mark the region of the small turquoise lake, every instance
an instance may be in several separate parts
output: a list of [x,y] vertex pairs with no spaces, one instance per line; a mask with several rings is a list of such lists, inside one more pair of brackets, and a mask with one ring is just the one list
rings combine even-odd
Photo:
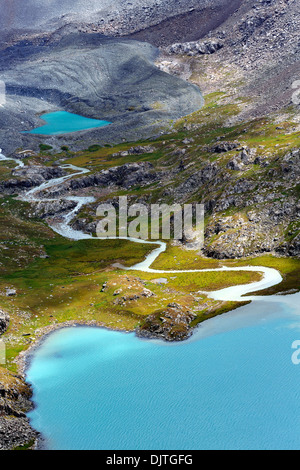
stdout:
[[143,450],[246,449],[300,449],[300,365],[294,365],[291,359],[293,354],[292,343],[300,338],[300,293],[270,301],[256,301],[235,311],[207,321],[200,326],[194,336],[186,342],[169,344],[159,341],[138,339],[133,333],[126,334],[93,327],[74,327],[62,329],[50,334],[34,353],[26,378],[33,385],[35,408],[29,415],[32,426],[43,434],[45,449],[56,450]]
[[52,135],[60,135],[96,128],[108,126],[111,122],[100,120],[87,118],[82,116],[64,111],[55,112],[42,115],[41,117],[46,123],[45,125],[37,128],[30,131],[22,132],[26,134]]

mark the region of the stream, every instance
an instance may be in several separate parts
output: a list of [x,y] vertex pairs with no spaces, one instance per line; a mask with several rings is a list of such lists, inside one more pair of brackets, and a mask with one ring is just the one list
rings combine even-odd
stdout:
[[[246,296],[248,293],[265,289],[278,284],[282,281],[282,276],[276,269],[260,266],[232,267],[226,267],[210,269],[194,270],[156,270],[151,268],[151,266],[161,253],[165,251],[167,246],[165,242],[157,241],[147,241],[140,239],[128,237],[122,239],[137,243],[149,244],[156,245],[155,249],[140,263],[139,263],[127,269],[132,270],[160,274],[170,273],[169,274],[177,273],[195,272],[242,271],[247,271],[258,272],[263,275],[261,280],[257,282],[239,286],[234,286],[220,290],[211,292],[207,292],[207,295],[215,300],[228,301],[240,301],[257,300],[257,296]],[[76,202],[76,207],[63,216],[63,222],[50,225],[53,230],[64,237],[75,240],[92,239],[101,241],[101,239],[77,230],[72,229],[69,224],[75,215],[84,205],[94,202],[94,197],[89,197],[69,196],[64,199]],[[74,177],[82,174],[89,173],[88,169],[78,167],[69,164],[60,166],[63,169],[69,169],[75,171],[72,174],[50,180],[37,187],[30,190],[22,196],[23,200],[29,202],[54,201],[54,199],[48,199],[40,198],[36,195],[41,191],[56,186]],[[0,148],[0,161],[11,160],[15,162],[20,167],[25,167],[22,161],[6,157],[2,154]]]
[[[63,328],[48,335],[31,356],[30,365],[26,372],[26,381],[32,385],[35,407],[28,415],[32,426],[41,433],[40,448],[50,450],[127,450],[262,449],[298,449],[300,445],[299,421],[300,417],[300,385],[299,366],[292,359],[295,353],[293,345],[300,331],[299,309],[300,293],[284,296],[252,296],[247,294],[280,283],[282,278],[277,270],[259,266],[197,270],[192,272],[223,271],[255,271],[263,274],[261,281],[206,293],[209,297],[219,300],[252,300],[249,304],[204,322],[195,330],[193,337],[183,342],[169,343],[158,340],[141,339],[133,333],[124,333],[96,327],[77,327]],[[51,225],[52,230],[72,240],[99,239],[72,229],[69,224],[79,209],[85,204],[92,202],[93,198],[69,196],[65,199],[76,201],[76,207],[64,216],[62,222]],[[166,243],[128,238],[132,242],[153,244],[154,248],[144,261],[127,269],[159,274],[191,272],[182,270],[167,271],[151,269],[151,265],[166,248]],[[89,171],[70,165],[62,165],[74,173],[48,182],[23,194],[22,199],[29,202],[46,201],[38,196],[39,191],[58,185],[70,178]],[[0,161],[8,160],[0,151]],[[14,160],[19,167],[24,166],[21,161]]]

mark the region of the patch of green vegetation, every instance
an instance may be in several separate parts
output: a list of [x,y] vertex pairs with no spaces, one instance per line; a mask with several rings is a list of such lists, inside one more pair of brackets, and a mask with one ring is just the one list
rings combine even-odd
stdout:
[[216,268],[221,267],[221,263],[217,260],[209,258],[205,258],[199,254],[199,250],[190,250],[183,247],[173,246],[168,243],[166,251],[159,256],[155,261],[152,266],[153,269],[162,270],[192,270],[199,269]]
[[11,179],[11,171],[16,167],[16,163],[12,161],[6,161],[4,162],[0,161],[0,181],[4,181],[9,179],[10,177]]
[[52,150],[53,148],[52,146],[45,144],[39,144],[40,151],[42,152]]
[[156,110],[160,110],[164,108],[165,107],[163,103],[159,101],[155,101],[157,102],[154,102],[151,106],[152,109]]
[[89,153],[90,152],[95,152],[101,149],[101,146],[96,144],[92,145],[88,148]]
[[[197,292],[202,289],[206,292],[217,290],[236,285],[240,285],[258,281],[261,279],[261,274],[256,272],[235,271],[230,273],[228,277],[228,272],[224,271],[200,272],[194,272],[177,273],[162,273],[161,276],[168,279],[168,287],[172,289],[176,289],[189,294],[192,292]],[[142,278],[149,281],[157,279],[160,274],[142,273],[138,273]]]
[[216,305],[209,309],[205,309],[197,315],[197,317],[191,323],[191,327],[195,327],[199,324],[209,319],[229,312],[248,304],[249,302],[237,302],[230,301],[226,302],[222,302],[221,305],[218,302]]
[[30,216],[30,204],[22,202],[10,196],[5,198],[0,199],[1,210],[0,215],[0,275],[4,275],[12,272],[16,272],[26,266],[34,259],[45,254],[44,247],[44,242],[49,241],[56,236],[48,226],[43,222]]
[[263,255],[251,259],[243,260],[233,260],[229,262],[226,261],[226,265],[233,266],[261,266],[270,267],[278,270],[281,274],[284,280],[279,284],[263,291],[259,291],[259,295],[270,295],[275,294],[281,292],[287,292],[291,290],[300,290],[299,280],[300,270],[300,258],[292,258],[282,257],[271,255]]
[[30,440],[29,442],[21,446],[18,446],[12,449],[13,450],[17,451],[32,450],[32,449],[35,444],[35,440]]

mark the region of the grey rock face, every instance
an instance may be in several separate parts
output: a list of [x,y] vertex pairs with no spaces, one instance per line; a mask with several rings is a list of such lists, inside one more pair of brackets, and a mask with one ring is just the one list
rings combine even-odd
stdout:
[[0,379],[0,450],[12,450],[19,446],[29,445],[33,446],[37,438],[37,433],[30,426],[29,421],[25,413],[32,408],[32,404],[30,400],[32,392],[30,388],[24,383],[21,377],[14,375],[10,380],[9,388],[4,382],[2,383]]
[[136,329],[136,334],[141,337],[152,338],[159,338],[168,341],[182,341],[190,337],[193,331],[191,327],[191,322],[197,317],[194,313],[184,308],[180,305],[176,303],[170,303],[165,310],[149,315],[141,326]]
[[16,295],[17,293],[15,289],[6,289],[6,296],[11,297]]
[[214,164],[209,164],[202,169],[198,171],[180,185],[175,191],[179,199],[183,195],[189,194],[199,188],[204,184],[210,181],[214,180],[219,171],[217,164],[213,163]]
[[53,216],[59,215],[65,212],[68,212],[76,207],[77,203],[74,201],[70,201],[64,199],[56,201],[41,201],[37,203],[33,204],[34,210],[34,215],[37,217],[45,218]]
[[52,30],[67,24],[80,25],[88,24],[97,30],[101,30],[105,34],[126,34],[158,23],[167,18],[189,11],[194,7],[201,8],[225,4],[226,0],[186,0],[132,0],[128,3],[121,0],[89,0],[88,4],[85,0],[52,0],[51,2],[46,0],[42,3],[38,0],[27,0],[26,4],[21,0],[16,0],[12,3],[5,0],[0,7],[0,26],[2,30],[16,28],[38,29],[42,28]]
[[236,171],[241,171],[245,169],[245,167],[243,163],[238,161],[237,159],[233,159],[227,164],[227,168]]
[[207,40],[203,42],[196,42],[198,41],[183,43],[176,43],[166,48],[166,52],[170,54],[185,54],[191,56],[208,54],[212,54],[219,50],[223,47],[223,43],[219,40]]
[[[5,378],[11,374],[7,371],[0,374],[0,450],[12,450],[17,447],[29,444],[34,445],[38,434],[32,429],[26,416],[26,412],[32,408],[32,404],[31,400],[32,392],[29,386],[25,384],[22,378],[16,375],[10,375],[7,385]],[[9,323],[9,315],[0,309],[0,337],[7,330]]]
[[155,172],[151,163],[147,162],[142,162],[140,163],[130,163],[117,167],[113,167],[91,175],[80,177],[64,183],[56,190],[50,190],[47,194],[48,197],[52,197],[63,194],[70,191],[76,191],[80,189],[92,187],[104,187],[106,188],[116,186],[128,189],[134,186],[139,185],[143,186],[159,180],[163,174]]
[[155,151],[155,148],[149,145],[150,146],[142,146],[132,147],[128,150],[126,151],[122,151],[111,155],[115,157],[120,156],[122,157],[130,155],[151,154]]
[[289,152],[284,156],[283,161],[281,165],[281,168],[284,174],[294,177],[300,175],[300,149],[294,149],[293,151]]
[[[0,415],[0,450],[13,450],[18,447],[30,444],[33,446],[38,436],[38,435],[30,426],[29,421],[26,417],[22,416],[16,416],[12,418],[6,418]],[[10,417],[13,410],[7,404],[1,405],[2,400],[0,397],[0,410],[9,412]]]
[[18,169],[12,171],[12,175],[16,178],[4,182],[0,184],[0,193],[8,194],[12,194],[38,186],[45,182],[54,178],[59,178],[66,175],[66,171],[58,167],[36,167],[25,167]]
[[222,153],[231,151],[239,147],[239,143],[238,142],[234,142],[222,141],[224,142],[217,143],[207,148],[207,150],[213,153]]

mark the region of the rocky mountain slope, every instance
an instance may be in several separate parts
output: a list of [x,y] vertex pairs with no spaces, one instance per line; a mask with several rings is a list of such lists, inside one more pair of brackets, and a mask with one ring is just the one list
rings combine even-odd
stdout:
[[[119,36],[128,32],[120,24],[127,24],[127,9],[119,10],[115,18],[121,21],[118,27],[108,30],[79,21],[83,16],[79,14],[73,20],[67,15],[63,21],[77,31],[85,24],[85,33],[70,33],[70,29],[60,26],[60,20],[54,20],[56,30],[35,38],[28,32],[29,41],[5,47],[0,64],[2,76],[7,85],[8,99],[0,114],[2,125],[0,133],[3,149],[8,152],[25,147],[38,151],[41,142],[52,147],[54,153],[64,146],[74,151],[82,150],[92,144],[101,145],[148,137],[160,133],[171,135],[179,129],[185,140],[172,139],[173,151],[168,144],[155,146],[153,152],[159,151],[162,158],[155,163],[152,177],[142,167],[131,180],[130,166],[125,166],[130,184],[118,180],[118,168],[107,175],[99,173],[69,182],[55,194],[85,189],[87,193],[96,186],[108,184],[114,188],[127,188],[160,180],[164,187],[157,197],[159,201],[169,200],[178,202],[203,201],[210,214],[207,223],[205,254],[219,258],[237,257],[268,251],[292,255],[299,254],[298,225],[298,171],[299,101],[297,97],[297,86],[300,70],[298,35],[299,23],[298,0],[247,0],[243,2],[178,2],[170,15],[171,2],[145,6],[142,2],[132,3],[128,11],[144,10],[146,21],[139,32],[153,42],[170,45],[160,48],[160,56],[150,44],[127,40],[104,39],[98,32]],[[51,111],[59,107],[95,118],[106,118],[114,123],[109,127],[57,138],[23,135],[18,131],[40,125],[39,114],[44,110]],[[196,18],[199,12],[207,25],[204,8],[216,9],[224,15],[220,21],[213,15],[216,22],[209,34],[195,30],[198,41],[187,41],[193,28],[183,36],[186,41],[172,44],[174,25],[165,21],[174,21],[183,26],[186,16]],[[1,189],[8,195],[33,183],[15,174],[16,180],[1,183]],[[202,104],[199,87],[206,96],[205,111],[186,116],[175,129],[169,124],[171,119],[199,110]],[[135,22],[133,28],[137,28],[140,16],[134,12]],[[130,162],[140,157],[127,155]],[[157,23],[153,25],[151,13],[156,16]],[[90,231],[96,224],[89,222]],[[207,138],[201,137],[205,128]],[[142,198],[148,202],[146,193]],[[177,28],[179,36],[183,30]]]
[[[39,13],[49,26],[36,36],[28,26],[26,43],[20,42],[4,47],[0,63],[2,80],[6,83],[7,103],[0,113],[2,146],[7,152],[26,147],[37,151],[41,142],[51,146],[56,153],[61,146],[69,146],[74,151],[81,150],[95,143],[102,145],[145,137],[162,132],[172,132],[170,120],[200,109],[202,101],[198,86],[206,96],[217,92],[223,105],[231,106],[230,111],[209,122],[211,128],[245,125],[245,135],[255,124],[252,119],[271,119],[280,135],[286,130],[292,141],[283,148],[278,144],[266,145],[263,130],[259,142],[261,147],[233,132],[242,143],[224,151],[218,150],[216,145],[226,146],[222,134],[216,137],[220,141],[208,150],[214,160],[201,166],[195,159],[195,153],[206,155],[207,148],[196,145],[205,118],[202,114],[199,122],[187,117],[184,129],[194,142],[178,150],[177,159],[182,160],[178,188],[165,190],[173,200],[199,199],[199,191],[209,210],[223,214],[232,207],[244,209],[266,201],[262,195],[248,196],[264,187],[270,206],[255,211],[252,240],[248,247],[236,243],[233,252],[227,245],[226,234],[236,226],[236,220],[226,219],[224,236],[224,223],[209,221],[208,238],[218,236],[207,248],[207,254],[218,256],[239,256],[259,251],[275,249],[282,253],[298,254],[297,241],[290,245],[296,234],[298,213],[296,199],[286,199],[284,203],[278,189],[287,191],[286,178],[295,198],[298,183],[297,152],[292,145],[297,143],[298,122],[297,107],[297,86],[300,70],[298,35],[299,25],[298,0],[248,0],[241,2],[215,1],[165,2],[132,2],[125,5],[114,1],[114,10],[108,11],[110,2],[94,2],[84,14],[82,2],[77,2],[71,14],[68,2],[56,9],[47,5]],[[20,134],[20,128],[27,129],[40,125],[39,115],[43,110],[52,111],[58,107],[90,117],[107,119],[113,122],[111,126],[74,135],[47,138]],[[160,56],[148,43],[104,39],[99,33],[111,36],[131,35],[161,45]],[[268,223],[275,242],[260,243],[258,239]],[[220,181],[228,182],[222,193],[217,194]],[[200,167],[190,176],[188,167],[192,164]],[[194,21],[206,25],[203,30],[194,28]],[[164,183],[167,187],[173,174],[170,170]],[[207,21],[207,8],[210,12],[214,23]],[[13,191],[14,182],[8,182],[7,191]],[[278,221],[271,217],[272,212],[280,213]],[[169,148],[159,149],[168,158]],[[290,233],[287,245],[284,226]],[[103,179],[87,176],[84,181]],[[173,42],[175,30],[180,41]],[[19,176],[15,186],[24,184]],[[283,225],[279,231],[272,229],[279,224]],[[158,171],[162,181],[166,172]],[[251,232],[252,228],[248,225],[242,229]],[[263,185],[257,186],[257,179],[263,181]],[[183,26],[188,18],[189,29]],[[263,225],[258,223],[263,213]],[[75,190],[75,181],[69,184]],[[271,208],[275,200],[277,209]],[[29,8],[34,8],[35,3],[31,2]],[[89,23],[92,14],[94,22]]]
[[65,0],[61,2],[57,0],[45,0],[42,5],[38,0],[27,0],[26,5],[20,0],[15,0],[11,2],[5,0],[1,5],[1,15],[0,23],[1,29],[12,30],[16,28],[26,30],[52,30],[67,25],[71,25],[75,28],[86,27],[92,27],[99,32],[110,35],[115,34],[123,35],[151,27],[173,17],[197,10],[204,11],[209,8],[218,7],[227,10],[229,1],[223,0],[133,0],[129,2],[118,0],[92,0],[88,2],[81,0]]
[[[2,51],[0,61],[0,79],[6,84],[6,104],[0,111],[0,138],[2,150],[7,153],[14,151],[18,147],[38,149],[39,142],[58,147],[71,143],[80,150],[96,140],[102,144],[137,139],[158,133],[171,119],[175,119],[198,109],[203,104],[202,95],[197,87],[158,69],[154,64],[158,51],[149,44],[127,41],[108,40],[98,35],[87,35],[79,34],[66,37],[53,44],[41,45],[15,46],[9,47]],[[43,112],[48,112],[62,110],[111,122],[110,126],[60,138],[35,136],[21,133],[44,124],[40,117]]]

